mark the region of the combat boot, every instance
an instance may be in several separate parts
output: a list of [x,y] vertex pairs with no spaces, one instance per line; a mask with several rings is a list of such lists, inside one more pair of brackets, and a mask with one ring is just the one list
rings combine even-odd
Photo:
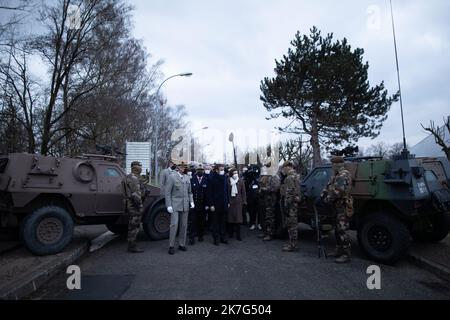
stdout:
[[297,246],[292,244],[292,243],[288,242],[290,243],[285,244],[282,249],[282,251],[287,252],[293,252],[298,250]]
[[264,233],[260,233],[262,234],[258,234],[257,237],[257,238],[262,239],[266,236]]
[[128,246],[128,252],[137,253],[141,253],[145,251],[143,249],[138,247],[136,244],[137,243],[129,243]]
[[337,258],[338,257],[342,256],[344,253],[343,249],[338,247],[336,247],[334,251],[332,253],[328,254],[328,256]]
[[343,249],[342,251],[342,255],[336,258],[335,261],[336,263],[340,264],[344,263],[348,263],[351,262],[351,254],[350,250]]
[[269,234],[267,234],[263,239],[263,241],[269,241],[273,240],[272,236]]

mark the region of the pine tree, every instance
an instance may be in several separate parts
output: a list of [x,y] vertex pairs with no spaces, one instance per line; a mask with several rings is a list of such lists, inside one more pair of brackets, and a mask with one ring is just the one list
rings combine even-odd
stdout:
[[352,50],[346,39],[334,41],[332,33],[322,38],[321,32],[314,26],[309,36],[297,32],[287,53],[280,61],[276,60],[275,77],[271,78],[266,77],[261,82],[261,99],[265,108],[271,113],[270,118],[284,117],[294,120],[290,126],[278,129],[286,132],[310,135],[310,141],[313,151],[313,160],[315,165],[321,164],[320,144],[325,145],[327,149],[347,143],[355,142],[362,137],[376,138],[378,135],[392,103],[398,100],[398,94],[389,97],[383,81],[378,85],[371,87],[368,78],[369,63],[363,63],[363,49],[359,48]]

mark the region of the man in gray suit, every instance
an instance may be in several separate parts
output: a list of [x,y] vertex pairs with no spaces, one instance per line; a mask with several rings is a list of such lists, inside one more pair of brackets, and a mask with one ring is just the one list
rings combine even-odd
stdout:
[[159,178],[160,184],[160,194],[164,196],[165,194],[165,188],[167,184],[169,177],[175,172],[176,166],[173,162],[174,161],[169,160],[167,168],[161,171],[160,176],[160,180]]
[[167,210],[171,216],[169,247],[169,254],[174,254],[175,252],[174,248],[178,227],[180,227],[179,234],[179,250],[183,251],[187,251],[186,244],[189,208],[194,208],[193,194],[192,193],[190,180],[186,173],[188,169],[186,163],[182,163],[177,166],[177,172],[175,172],[169,176],[165,189],[165,201]]

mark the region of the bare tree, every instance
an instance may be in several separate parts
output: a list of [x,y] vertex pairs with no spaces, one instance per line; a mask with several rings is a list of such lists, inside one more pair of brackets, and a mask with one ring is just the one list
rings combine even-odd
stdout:
[[[35,92],[37,85],[35,80],[31,78],[30,72],[28,70],[28,55],[27,48],[23,46],[19,47],[10,46],[9,51],[9,58],[7,62],[0,62],[0,82],[2,86],[2,101],[6,104],[8,109],[11,113],[6,113],[7,118],[12,120],[22,127],[26,138],[22,145],[26,145],[26,150],[30,153],[34,153],[36,148],[35,133],[34,131],[36,123],[35,118],[35,106],[39,97]],[[14,151],[24,151],[19,149]]]
[[302,136],[299,136],[299,138],[290,140],[280,144],[279,148],[279,152],[280,158],[286,161],[294,161],[297,166],[297,171],[305,175],[312,162],[312,157],[313,155],[311,146],[307,142],[302,140]]
[[[389,147],[388,156],[391,157],[400,155],[404,148],[403,142],[398,142],[393,144]],[[409,148],[407,144],[407,149]]]
[[446,135],[449,135],[450,131],[450,116],[449,116],[445,119],[443,119],[444,125],[441,127],[436,127],[434,121],[430,121],[430,125],[428,127],[424,127],[421,123],[422,128],[428,132],[432,134],[435,139],[436,144],[437,144],[441,147],[447,158],[450,162],[450,138]]
[[11,38],[11,34],[17,26],[22,23],[25,19],[29,17],[31,13],[36,7],[35,1],[29,0],[20,0],[12,1],[0,0],[0,15],[3,17],[0,21],[0,47],[9,46],[14,45],[9,41]]
[[388,156],[389,152],[389,145],[381,141],[377,143],[372,145],[368,148],[366,152],[368,156],[375,156],[384,158]]
[[[100,44],[95,42],[95,31],[107,21],[101,19],[102,15],[108,15],[107,11],[118,5],[118,1],[82,0],[75,2],[68,0],[63,0],[53,6],[45,5],[42,11],[40,20],[47,26],[47,33],[37,37],[33,42],[33,47],[49,67],[50,85],[46,93],[46,104],[43,110],[41,145],[41,154],[48,154],[53,146],[64,138],[61,132],[67,133],[72,131],[70,127],[59,126],[60,121],[71,111],[77,100],[92,91],[96,86],[80,86],[75,94],[69,96],[69,86],[78,71],[76,66],[86,59],[87,53],[94,48],[99,51],[104,49]],[[76,25],[71,25],[69,10],[75,4],[79,10],[79,18]],[[81,84],[86,79],[82,76]]]
[[[42,154],[67,155],[71,156],[95,150],[98,144],[108,145],[122,150],[126,141],[147,141],[158,133],[159,139],[160,161],[164,161],[173,148],[170,137],[173,130],[184,127],[185,110],[183,106],[155,108],[160,97],[155,95],[156,84],[163,77],[159,71],[162,61],[152,63],[150,55],[140,41],[131,35],[131,7],[122,0],[59,0],[41,8],[39,22],[47,27],[42,34],[30,36],[26,41],[15,42],[0,54],[0,100],[1,106],[0,133],[7,138],[0,140],[1,152],[23,151],[34,152],[39,149]],[[28,65],[31,55],[40,57],[47,67],[49,81],[37,81],[30,72]],[[79,16],[71,16],[74,6],[79,9]],[[160,130],[154,130],[158,118]]]

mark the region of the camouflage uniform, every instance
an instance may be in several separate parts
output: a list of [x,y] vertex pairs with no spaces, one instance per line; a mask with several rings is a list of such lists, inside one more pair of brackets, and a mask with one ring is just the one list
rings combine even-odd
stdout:
[[140,228],[140,224],[142,219],[142,211],[143,207],[142,200],[142,193],[143,187],[135,162],[133,162],[132,167],[132,173],[127,175],[123,181],[123,189],[126,205],[127,212],[129,216],[128,231],[128,236],[127,238],[129,251],[136,251],[136,238]]
[[286,211],[287,219],[287,225],[289,237],[289,242],[283,248],[284,251],[293,251],[297,249],[298,233],[298,219],[299,205],[301,200],[300,187],[300,178],[293,168],[289,168],[286,173],[286,177],[283,185],[284,207]]
[[271,240],[274,233],[275,225],[275,207],[277,203],[277,199],[280,186],[280,179],[278,175],[263,175],[260,180],[260,190],[259,188],[260,203],[264,214],[265,230],[265,240]]
[[[343,163],[340,165],[333,165],[335,168],[335,172],[322,195],[325,202],[333,205],[336,215],[336,220],[335,235],[337,244],[335,253],[333,255],[337,257],[336,262],[349,262],[351,255],[351,245],[347,231],[348,231],[351,218],[353,214],[353,199],[350,192],[352,181],[350,172],[344,168]],[[338,159],[334,159],[334,163],[341,163],[335,161],[341,161]]]

